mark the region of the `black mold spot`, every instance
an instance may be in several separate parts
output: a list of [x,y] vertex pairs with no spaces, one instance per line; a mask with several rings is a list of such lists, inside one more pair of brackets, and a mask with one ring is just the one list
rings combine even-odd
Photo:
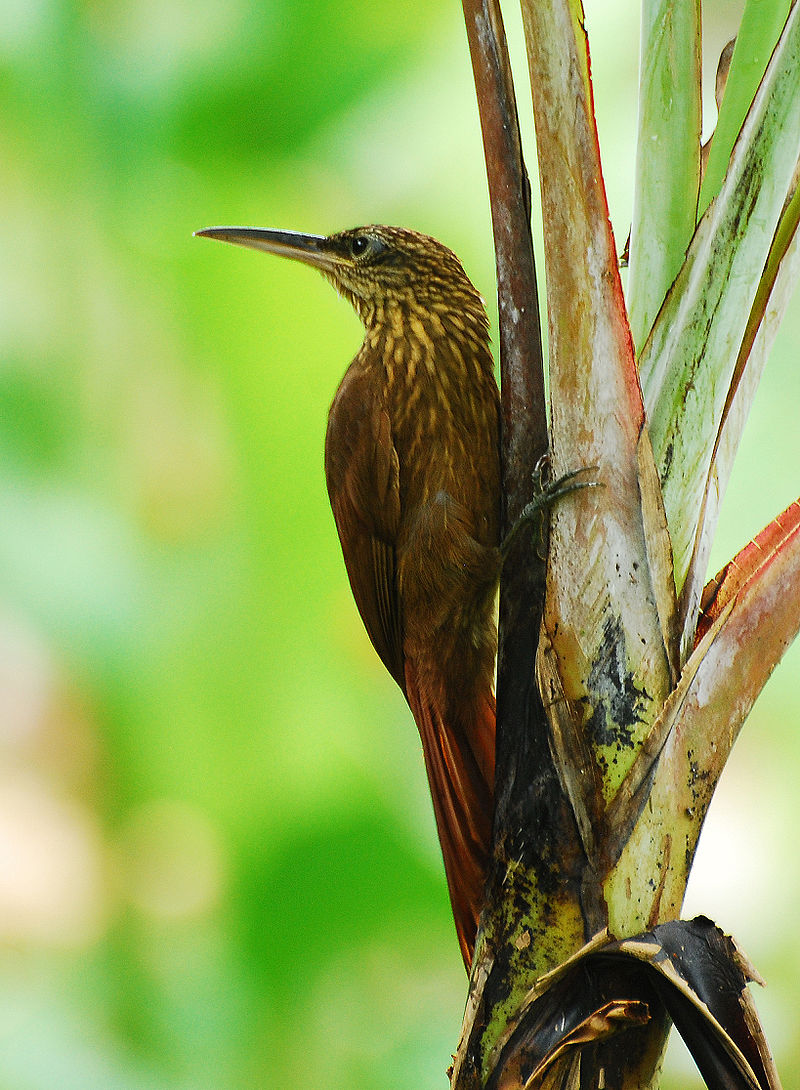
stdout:
[[663,489],[664,483],[669,476],[671,465],[674,455],[674,444],[671,440],[664,453],[663,465],[660,480]]
[[632,675],[626,669],[625,638],[620,618],[612,618],[605,622],[603,640],[598,659],[587,678],[587,686],[594,699],[594,708],[588,724],[588,732],[597,746],[621,746],[633,748],[633,730],[643,719],[643,714],[648,698],[647,693],[637,686]]

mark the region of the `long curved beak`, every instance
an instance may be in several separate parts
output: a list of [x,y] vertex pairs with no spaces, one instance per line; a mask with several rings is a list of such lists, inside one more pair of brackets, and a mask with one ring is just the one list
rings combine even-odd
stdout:
[[207,237],[271,253],[301,261],[318,269],[333,270],[338,264],[336,256],[324,246],[328,241],[327,237],[280,230],[246,227],[227,226],[206,228],[195,232],[195,236]]

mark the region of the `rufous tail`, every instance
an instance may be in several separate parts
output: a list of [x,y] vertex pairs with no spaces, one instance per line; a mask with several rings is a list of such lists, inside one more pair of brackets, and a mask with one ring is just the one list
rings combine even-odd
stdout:
[[493,807],[496,711],[494,694],[489,690],[453,722],[446,721],[433,702],[419,690],[413,665],[407,661],[405,670],[407,698],[419,730],[458,938],[466,968],[470,970],[478,924],[484,898],[484,889],[491,846]]

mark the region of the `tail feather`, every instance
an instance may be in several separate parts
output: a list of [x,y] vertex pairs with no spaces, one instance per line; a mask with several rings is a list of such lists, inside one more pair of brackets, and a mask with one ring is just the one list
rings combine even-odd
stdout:
[[406,661],[406,695],[420,733],[457,934],[466,967],[470,969],[480,913],[483,905],[485,882],[491,846],[494,778],[495,701],[490,689],[461,716],[450,722],[441,714],[433,701],[420,691],[412,664]]

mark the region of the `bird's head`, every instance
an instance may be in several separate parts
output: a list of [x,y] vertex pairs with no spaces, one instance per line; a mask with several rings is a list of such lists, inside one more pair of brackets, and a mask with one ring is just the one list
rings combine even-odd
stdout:
[[449,310],[472,314],[483,326],[486,321],[483,303],[453,251],[434,238],[403,228],[373,225],[346,230],[326,237],[278,230],[242,227],[217,227],[200,230],[197,234],[285,256],[313,266],[322,272],[351,303],[367,326],[383,319],[393,307]]

